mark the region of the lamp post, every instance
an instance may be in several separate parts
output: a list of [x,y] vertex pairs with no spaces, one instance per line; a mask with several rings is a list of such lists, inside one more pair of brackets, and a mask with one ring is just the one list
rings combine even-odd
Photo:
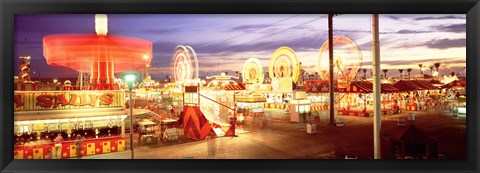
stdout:
[[129,96],[130,120],[130,143],[131,155],[131,159],[134,159],[134,148],[133,135],[134,131],[133,122],[133,111],[132,96],[132,92],[133,84],[136,79],[136,75],[132,74],[127,74],[126,76],[125,74],[125,79],[127,82],[129,90]]

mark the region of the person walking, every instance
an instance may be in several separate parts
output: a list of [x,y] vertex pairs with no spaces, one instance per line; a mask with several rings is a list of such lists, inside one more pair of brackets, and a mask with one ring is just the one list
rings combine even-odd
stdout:
[[83,140],[80,134],[77,134],[75,142],[76,149],[76,153],[77,159],[81,159],[82,155],[82,142]]
[[54,140],[55,145],[54,146],[55,151],[54,153],[54,157],[52,158],[61,159],[62,157],[62,148],[63,138],[61,134],[62,133],[58,133],[57,137]]
[[207,159],[211,159],[215,158],[216,148],[216,143],[213,135],[211,134],[209,134],[206,138],[207,145],[207,149],[208,153]]

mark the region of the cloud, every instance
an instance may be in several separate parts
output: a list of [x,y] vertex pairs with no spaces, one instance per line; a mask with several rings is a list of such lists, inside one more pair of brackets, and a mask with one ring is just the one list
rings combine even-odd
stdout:
[[413,44],[407,44],[409,43],[399,45],[397,46],[393,46],[390,48],[398,48],[403,49],[408,48],[425,47],[435,49],[444,49],[462,47],[466,47],[466,40],[465,38],[455,39],[450,39],[446,38],[448,39],[434,39],[427,41],[423,43]]
[[449,15],[447,16],[433,17],[419,17],[412,19],[415,20],[436,20],[451,19],[467,19],[464,17]]
[[428,33],[433,31],[426,31],[412,30],[400,30],[395,33],[400,34],[411,34],[424,33]]
[[268,24],[251,24],[247,25],[242,25],[231,28],[230,30],[233,31],[243,30],[244,31],[251,32],[251,31],[267,27],[270,25]]
[[465,38],[457,39],[450,39],[446,38],[448,39],[434,39],[429,41],[425,43],[428,48],[443,49],[453,48],[458,47],[465,47],[466,45],[466,40]]
[[149,29],[141,31],[138,33],[153,34],[170,34],[177,33],[181,31],[181,28],[160,28],[158,29]]
[[388,15],[390,16],[385,16],[388,18],[399,21],[401,20],[401,17],[396,16],[392,16]]
[[438,30],[439,31],[447,32],[462,33],[466,32],[466,25],[464,22],[463,24],[459,24],[445,25],[441,25],[431,26],[431,28],[434,28]]

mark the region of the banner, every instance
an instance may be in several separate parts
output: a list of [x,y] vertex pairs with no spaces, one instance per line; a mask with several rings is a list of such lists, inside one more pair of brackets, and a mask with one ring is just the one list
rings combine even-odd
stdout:
[[125,98],[124,91],[64,91],[60,92],[30,91],[14,91],[14,111],[28,111],[51,110],[81,109],[88,108],[104,108],[121,107],[125,106]]

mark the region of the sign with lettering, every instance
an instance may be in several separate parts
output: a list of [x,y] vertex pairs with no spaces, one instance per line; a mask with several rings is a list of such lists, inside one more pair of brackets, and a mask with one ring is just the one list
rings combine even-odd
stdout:
[[33,91],[15,91],[14,94],[14,111],[28,111],[51,110],[79,109],[90,108],[100,108],[123,107],[125,103],[124,92],[122,91],[73,91],[55,92]]

